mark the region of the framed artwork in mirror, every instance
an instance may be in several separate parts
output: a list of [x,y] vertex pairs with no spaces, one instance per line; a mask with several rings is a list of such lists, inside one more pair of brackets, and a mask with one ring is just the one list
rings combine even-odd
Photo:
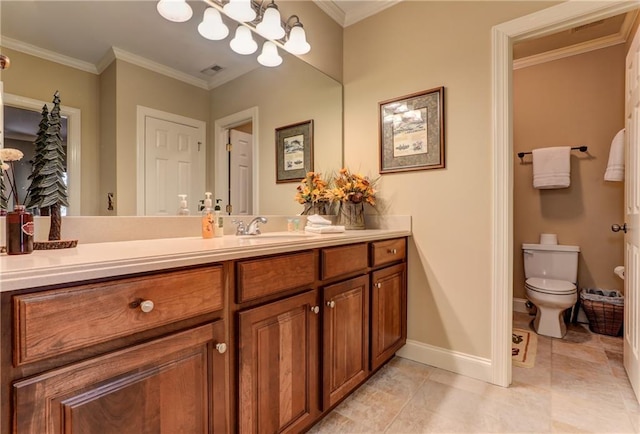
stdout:
[[276,129],[276,183],[299,182],[306,176],[307,172],[313,171],[313,120],[309,120],[282,127]]
[[444,86],[385,101],[379,103],[380,174],[397,172],[445,168],[444,109]]

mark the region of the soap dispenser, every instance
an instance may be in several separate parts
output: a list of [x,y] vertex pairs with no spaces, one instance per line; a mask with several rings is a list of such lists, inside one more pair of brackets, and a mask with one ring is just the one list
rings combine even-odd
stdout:
[[214,224],[214,236],[217,237],[221,237],[224,235],[223,224],[223,218],[221,214],[221,209],[219,203],[222,199],[216,199],[216,204],[214,210],[215,217]]
[[185,194],[181,194],[177,196],[180,198],[179,207],[177,214],[177,215],[184,216],[188,216],[190,213],[187,204],[187,195]]
[[212,205],[211,192],[205,192],[204,208],[202,211],[202,218],[201,222],[202,228],[202,237],[206,239],[212,238],[214,235],[214,227],[213,229],[214,222],[212,212]]

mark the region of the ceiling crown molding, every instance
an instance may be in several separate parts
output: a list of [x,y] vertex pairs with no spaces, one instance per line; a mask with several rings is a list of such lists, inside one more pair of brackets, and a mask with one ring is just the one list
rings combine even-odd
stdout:
[[77,69],[94,74],[98,74],[97,67],[91,63],[83,61],[48,50],[20,41],[14,39],[9,37],[3,36],[2,39],[2,46],[30,55]]
[[[355,23],[378,13],[402,1],[403,0],[383,0],[373,1],[343,0],[338,3],[332,0],[312,0],[316,5],[339,24],[343,27],[347,27]],[[339,5],[344,4],[346,11]],[[352,6],[347,6],[348,3]]]

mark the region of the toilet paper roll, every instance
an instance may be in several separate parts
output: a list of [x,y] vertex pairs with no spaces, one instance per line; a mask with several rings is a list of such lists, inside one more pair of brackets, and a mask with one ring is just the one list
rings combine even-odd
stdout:
[[540,235],[540,244],[554,245],[558,245],[557,234],[548,234],[544,233]]

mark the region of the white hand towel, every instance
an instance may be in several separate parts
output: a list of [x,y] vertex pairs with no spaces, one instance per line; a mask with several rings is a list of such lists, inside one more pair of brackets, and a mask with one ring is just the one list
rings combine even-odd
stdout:
[[533,187],[539,189],[552,189],[569,187],[570,183],[570,147],[548,147],[550,148],[535,149],[532,151],[533,161]]
[[318,233],[322,234],[327,233],[340,233],[345,232],[345,227],[342,225],[332,225],[314,226],[310,226],[305,226],[305,231],[314,233]]
[[605,181],[624,181],[624,135],[625,129],[621,129],[614,137],[611,144],[608,163],[605,173],[604,178]]
[[331,225],[331,221],[319,215],[313,214],[315,215],[309,215],[307,218],[307,222],[311,223],[311,224],[319,226],[322,225]]

